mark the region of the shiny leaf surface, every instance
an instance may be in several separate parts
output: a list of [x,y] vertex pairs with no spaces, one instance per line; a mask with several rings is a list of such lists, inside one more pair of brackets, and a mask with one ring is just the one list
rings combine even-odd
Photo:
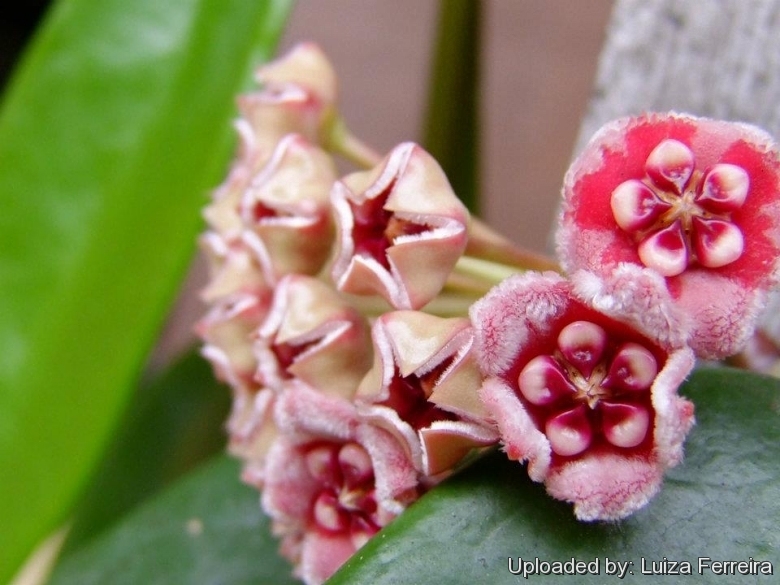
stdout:
[[198,209],[223,172],[233,135],[229,122],[234,113],[233,97],[248,78],[253,64],[270,55],[289,10],[291,0],[227,3],[214,0],[139,1],[105,0],[63,0],[54,6],[8,90],[0,117],[0,462],[4,473],[0,488],[0,582],[5,582],[35,543],[62,522],[111,432],[191,254],[199,224]]
[[220,456],[133,513],[123,522],[94,543],[64,559],[53,575],[49,585],[119,585],[158,584],[287,585],[299,582],[292,578],[290,565],[277,554],[277,542],[270,534],[269,522],[260,511],[257,492],[238,481],[239,464],[225,456]]

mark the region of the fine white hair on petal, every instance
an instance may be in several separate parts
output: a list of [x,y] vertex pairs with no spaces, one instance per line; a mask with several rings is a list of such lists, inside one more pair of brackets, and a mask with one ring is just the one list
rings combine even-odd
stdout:
[[499,375],[509,369],[517,355],[532,335],[546,332],[557,317],[563,313],[568,305],[567,282],[562,276],[552,272],[543,273],[530,272],[510,277],[495,287],[484,297],[471,306],[470,315],[476,334],[476,345],[480,366],[486,375]]
[[394,514],[400,513],[414,496],[418,483],[418,474],[406,451],[391,433],[371,424],[363,423],[356,428],[356,437],[359,442],[368,452],[372,460],[375,476],[375,484],[377,503],[386,510]]
[[682,461],[684,439],[694,424],[693,404],[677,395],[677,390],[694,367],[695,359],[693,352],[690,348],[686,347],[676,351],[670,355],[664,367],[655,380],[651,390],[652,404],[656,414],[654,433],[655,451],[661,465],[665,467],[672,467]]
[[397,411],[392,408],[380,405],[358,404],[357,408],[362,420],[367,421],[373,425],[385,430],[396,438],[400,445],[404,446],[409,458],[417,469],[422,469],[422,449],[418,435],[410,424],[401,419]]
[[533,421],[514,391],[499,378],[488,378],[479,390],[480,397],[499,431],[504,450],[510,459],[522,462],[528,460],[528,475],[533,481],[540,482],[545,481],[551,464],[552,452],[550,444],[546,436],[537,429]]
[[765,291],[760,289],[749,290],[738,280],[727,278],[720,278],[717,287],[712,287],[710,275],[703,271],[689,271],[680,276],[683,287],[677,302],[681,309],[690,315],[693,325],[689,343],[699,357],[707,359],[721,359],[741,351],[753,333],[756,322],[766,302],[767,295]]
[[282,432],[295,436],[300,436],[301,440],[307,440],[312,436],[323,436],[341,440],[353,440],[357,421],[357,413],[353,404],[347,400],[333,396],[327,396],[296,379],[286,381],[284,389],[279,393],[274,413],[276,424]]
[[669,294],[662,276],[652,270],[628,263],[621,263],[609,274],[603,277],[584,270],[577,271],[571,278],[574,294],[581,300],[595,309],[613,318],[628,322],[636,327],[651,339],[665,347],[680,347],[686,343],[688,336],[688,325],[683,313],[674,304]]
[[582,521],[606,520],[610,521],[622,519],[641,508],[660,490],[664,470],[655,462],[639,457],[630,457],[609,453],[591,454],[557,468],[549,474],[545,482],[548,493],[553,497],[574,503],[574,512],[577,518]]

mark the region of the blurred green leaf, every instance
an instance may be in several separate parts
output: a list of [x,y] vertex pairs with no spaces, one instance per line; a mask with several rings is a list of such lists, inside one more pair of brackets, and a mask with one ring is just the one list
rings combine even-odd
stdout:
[[269,56],[291,7],[291,0],[224,3],[217,0],[135,0],[62,0],[50,13],[10,87],[0,114],[0,469],[4,470],[0,488],[0,581],[5,583],[37,541],[62,522],[109,436],[193,250],[204,194],[218,182],[232,142],[233,95],[247,82],[252,65]]
[[[580,523],[573,518],[570,506],[546,497],[542,485],[531,483],[521,466],[496,453],[428,493],[365,546],[327,585],[370,583],[375,585],[408,583],[503,584],[524,582],[523,577],[509,573],[509,557],[517,571],[518,557],[547,561],[600,560],[600,574],[558,577],[567,583],[604,584],[607,560],[634,563],[628,568],[644,582],[687,583],[690,577],[641,575],[642,558],[660,563],[664,558],[691,563],[694,575],[698,575],[698,557],[709,557],[717,561],[766,560],[780,567],[780,460],[776,451],[780,440],[780,381],[733,370],[704,370],[696,372],[682,391],[695,402],[698,423],[690,435],[683,464],[668,474],[663,491],[644,509],[620,523]],[[767,577],[731,575],[724,578],[705,571],[705,582],[764,583]]]
[[479,212],[478,190],[479,102],[480,37],[482,2],[470,0],[440,0],[439,20],[435,56],[432,64],[423,144],[437,160],[447,175],[456,193],[473,214]]
[[189,471],[202,461],[224,450],[226,439],[224,427],[230,407],[230,390],[216,381],[209,365],[198,353],[192,351],[187,353],[163,373],[141,386],[134,395],[121,424],[78,507],[66,541],[64,554],[78,547],[124,515],[137,504]]
[[225,456],[221,456],[148,503],[142,506],[124,521],[84,549],[64,559],[53,575],[49,585],[150,585],[159,584],[284,585],[298,583],[291,575],[291,566],[277,554],[278,542],[271,535],[268,520],[261,512],[256,491],[238,482],[239,465]]

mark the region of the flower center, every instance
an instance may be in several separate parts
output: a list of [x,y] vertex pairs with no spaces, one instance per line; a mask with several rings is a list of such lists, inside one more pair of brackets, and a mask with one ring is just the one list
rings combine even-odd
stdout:
[[439,378],[453,360],[453,355],[425,374],[418,376],[413,374],[403,377],[397,368],[389,385],[389,397],[379,404],[395,409],[401,419],[416,430],[429,427],[433,421],[444,420],[458,420],[457,416],[437,406],[428,400]]
[[518,375],[518,385],[521,395],[544,422],[545,433],[554,452],[563,456],[575,456],[586,450],[598,435],[602,435],[610,445],[622,448],[636,447],[644,441],[649,432],[651,417],[648,392],[658,372],[658,362],[648,349],[635,342],[610,343],[607,332],[597,324],[587,321],[576,321],[563,328],[558,337],[556,350],[550,355],[540,355],[529,361]]
[[426,227],[398,217],[391,211],[385,208],[388,197],[396,182],[391,182],[385,190],[376,197],[368,199],[361,203],[349,202],[354,220],[353,233],[352,233],[356,254],[366,255],[371,257],[387,270],[390,268],[386,250],[393,245],[395,239],[401,236],[418,234],[426,231]]
[[318,443],[309,446],[305,454],[305,462],[310,475],[320,485],[312,500],[311,514],[312,520],[319,529],[329,533],[348,534],[357,548],[379,530],[377,502],[375,497],[373,465],[370,456],[362,446],[352,441],[343,444],[331,443]]
[[614,218],[620,228],[633,235],[638,244],[638,255],[644,264],[666,276],[674,276],[683,272],[689,265],[697,263],[708,268],[718,268],[736,261],[744,251],[744,238],[741,230],[732,220],[731,214],[743,205],[749,190],[749,177],[744,169],[735,165],[722,163],[716,164],[702,172],[696,168],[693,154],[687,146],[676,140],[669,139],[661,142],[650,154],[645,165],[646,176],[641,179],[631,179],[620,184],[612,193],[610,202]]

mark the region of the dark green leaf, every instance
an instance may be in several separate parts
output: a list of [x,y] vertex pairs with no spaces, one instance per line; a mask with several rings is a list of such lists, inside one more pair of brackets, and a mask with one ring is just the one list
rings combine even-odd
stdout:
[[210,365],[193,350],[187,353],[168,370],[139,388],[124,416],[119,431],[114,437],[77,510],[65,544],[66,551],[78,547],[124,515],[137,504],[193,468],[198,463],[224,450],[226,439],[224,425],[230,407],[230,391],[215,380]]
[[238,481],[239,466],[236,462],[222,456],[177,485],[141,507],[124,521],[87,547],[65,559],[55,572],[49,585],[165,585],[210,584],[233,585],[281,585],[297,583],[291,576],[291,566],[277,554],[278,543],[271,535],[268,521],[260,511],[257,492]]
[[606,574],[606,560],[634,563],[628,567],[638,577],[636,582],[689,583],[691,577],[641,575],[643,558],[648,569],[665,559],[689,562],[698,582],[769,583],[772,577],[740,576],[718,576],[707,570],[699,577],[698,558],[708,557],[717,561],[746,561],[752,559],[772,562],[775,571],[780,570],[780,459],[776,450],[780,440],[780,381],[732,370],[704,370],[696,373],[682,391],[695,402],[698,423],[688,439],[685,463],[668,474],[663,491],[647,507],[621,523],[583,523],[575,521],[569,506],[546,497],[543,487],[528,480],[523,467],[496,453],[429,493],[369,543],[330,581],[329,585],[362,583],[381,584],[431,583],[465,584],[482,583],[525,583],[525,578],[509,573],[509,558],[517,571],[518,558],[546,561],[599,560],[600,575],[565,576],[565,583],[602,584],[613,579]]
[[436,50],[431,73],[424,137],[424,145],[438,161],[447,175],[455,191],[472,213],[479,212],[478,203],[479,79],[481,2],[468,0],[441,0]]
[[32,546],[63,521],[110,434],[193,250],[204,194],[220,180],[232,138],[233,96],[249,75],[252,65],[271,53],[292,0],[236,2],[213,0],[62,0],[52,11],[9,89],[0,118],[0,467],[0,582],[6,582]]

